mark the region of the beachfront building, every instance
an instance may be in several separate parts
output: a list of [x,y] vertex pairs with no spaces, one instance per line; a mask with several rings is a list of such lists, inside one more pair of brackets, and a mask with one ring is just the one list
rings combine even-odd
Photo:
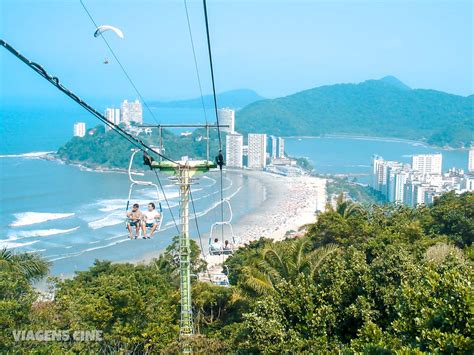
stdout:
[[416,171],[420,172],[424,174],[441,174],[442,170],[442,154],[428,154],[414,155],[412,158],[412,169]]
[[277,153],[277,157],[280,158],[280,159],[285,157],[284,150],[284,138],[280,137],[279,136],[277,140],[278,144]]
[[[105,116],[110,123],[118,125],[121,121],[120,120],[121,116],[120,118],[121,112],[120,114],[120,109],[112,108],[106,108],[105,112]],[[106,130],[110,130],[111,129],[110,127],[106,125]]]
[[383,158],[379,156],[374,156],[372,162],[372,187],[374,190],[381,191],[383,183],[386,181],[386,173],[385,162]]
[[466,191],[471,191],[474,186],[472,175],[465,174],[463,170],[454,168],[450,169],[444,173],[441,172],[441,165],[442,159],[441,154],[415,156],[413,160],[414,166],[394,161],[385,161],[382,157],[375,156],[373,162],[372,187],[383,194],[389,202],[396,203],[402,203],[414,207],[421,204],[431,204],[437,196],[450,191],[454,191],[457,193],[462,193]]
[[470,148],[469,152],[468,163],[468,172],[470,173],[474,173],[474,145]]
[[124,100],[121,105],[121,122],[122,122],[128,125],[133,122],[137,124],[143,124],[143,112],[141,103],[137,99],[133,102],[128,102],[128,100]]
[[248,136],[248,167],[251,169],[264,169],[266,166],[266,152],[267,138],[266,134],[253,134],[249,133]]
[[75,137],[84,137],[86,132],[86,124],[83,122],[76,122],[75,124],[74,122],[73,133]]
[[235,132],[235,110],[228,108],[222,108],[218,110],[219,125],[227,125],[230,127],[222,127],[220,131],[232,134]]
[[228,134],[226,137],[226,166],[234,168],[243,168],[243,135],[236,133],[233,134]]
[[270,140],[271,158],[273,159],[277,158],[277,137],[273,136],[270,136]]

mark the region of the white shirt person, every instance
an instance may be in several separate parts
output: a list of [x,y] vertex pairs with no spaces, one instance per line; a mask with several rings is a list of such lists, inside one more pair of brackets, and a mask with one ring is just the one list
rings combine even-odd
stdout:
[[[144,223],[142,223],[143,227],[143,238],[146,239],[150,239],[153,235],[157,228],[159,224],[159,221],[161,217],[161,213],[160,212],[156,210],[155,204],[152,202],[148,204],[148,208],[147,211],[142,212],[143,220]],[[149,229],[150,227],[150,234],[148,237],[146,233],[148,227]]]

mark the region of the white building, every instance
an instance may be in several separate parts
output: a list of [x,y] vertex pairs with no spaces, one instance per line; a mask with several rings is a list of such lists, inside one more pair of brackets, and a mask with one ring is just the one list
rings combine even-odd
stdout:
[[412,169],[418,171],[424,174],[442,174],[442,154],[437,154],[428,154],[414,155],[412,158]]
[[277,158],[277,137],[273,136],[270,136],[271,152],[271,158],[273,159]]
[[231,133],[231,134],[235,132],[235,110],[228,108],[227,108],[218,109],[218,111],[219,125],[227,125],[230,127],[225,127],[221,128],[221,132]]
[[137,124],[142,124],[143,122],[143,115],[142,106],[138,99],[133,102],[128,102],[128,100],[124,100],[122,103],[121,108],[121,122],[126,123],[124,124],[129,124],[132,122],[139,123]]
[[284,152],[284,138],[280,137],[278,137],[278,144],[277,157],[279,158],[283,158],[285,157]]
[[86,126],[84,122],[78,122],[74,123],[73,133],[75,137],[84,137],[86,132]]
[[468,172],[470,173],[474,173],[474,145],[470,148],[469,152],[468,165]]
[[266,167],[266,148],[267,138],[266,134],[248,134],[248,167],[252,169],[262,169]]
[[393,186],[390,190],[392,192],[389,196],[389,201],[392,202],[399,203],[403,203],[404,201],[404,188],[406,183],[409,176],[409,173],[405,171],[397,171],[396,173],[395,171]]
[[243,168],[243,136],[237,133],[233,134],[228,134],[226,137],[226,166],[230,167],[239,168]]
[[386,169],[385,162],[383,158],[379,156],[374,156],[373,159],[372,166],[373,170],[372,177],[372,188],[378,191],[381,191],[384,184],[386,180]]
[[[108,121],[112,123],[117,125],[121,123],[120,118],[121,120],[120,114],[121,116],[120,109],[110,108],[106,108],[105,115]],[[108,126],[106,126],[106,130],[109,130],[112,129]]]

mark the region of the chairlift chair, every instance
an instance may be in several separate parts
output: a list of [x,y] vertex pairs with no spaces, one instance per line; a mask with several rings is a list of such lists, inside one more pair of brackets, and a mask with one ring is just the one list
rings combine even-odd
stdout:
[[[229,220],[216,222],[211,225],[209,237],[209,255],[228,255],[233,254],[233,250],[236,244],[237,244],[241,241],[235,236],[231,222],[233,217],[231,205],[229,199],[223,199],[218,205],[222,204],[226,204],[229,209]],[[215,229],[219,226],[228,226],[230,231],[230,238],[225,238],[222,235],[222,242],[221,240],[222,245],[220,249],[216,249],[212,247],[213,240],[214,240],[213,236],[215,232]],[[224,249],[224,240],[230,240],[231,238],[232,244],[230,249]]]
[[[155,232],[160,232],[163,220],[163,211],[162,206],[159,195],[159,189],[158,185],[150,181],[138,180],[135,179],[134,176],[144,176],[144,173],[137,172],[133,172],[132,169],[133,163],[135,156],[141,150],[133,149],[128,168],[128,173],[129,179],[131,183],[130,184],[126,208],[126,213],[128,213],[130,205],[130,201],[132,197],[133,190],[135,186],[146,186],[153,187],[156,191],[156,209],[160,214],[160,218],[158,221],[158,225]],[[129,221],[127,217],[126,226]]]

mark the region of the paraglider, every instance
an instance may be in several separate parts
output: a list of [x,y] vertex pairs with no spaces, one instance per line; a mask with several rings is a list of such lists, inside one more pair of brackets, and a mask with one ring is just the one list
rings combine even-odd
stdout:
[[[94,37],[96,38],[100,36],[105,32],[107,31],[111,31],[115,33],[119,38],[123,39],[124,37],[123,32],[119,29],[113,26],[107,25],[102,25],[97,27],[95,32],[94,33]],[[109,62],[108,58],[105,58],[103,62],[103,64],[109,64]]]
[[107,25],[101,25],[100,27],[99,25],[94,33],[94,37],[98,37],[99,36],[103,33],[107,31],[113,31],[119,38],[123,39],[124,37],[124,36],[123,32],[119,29],[113,26]]

